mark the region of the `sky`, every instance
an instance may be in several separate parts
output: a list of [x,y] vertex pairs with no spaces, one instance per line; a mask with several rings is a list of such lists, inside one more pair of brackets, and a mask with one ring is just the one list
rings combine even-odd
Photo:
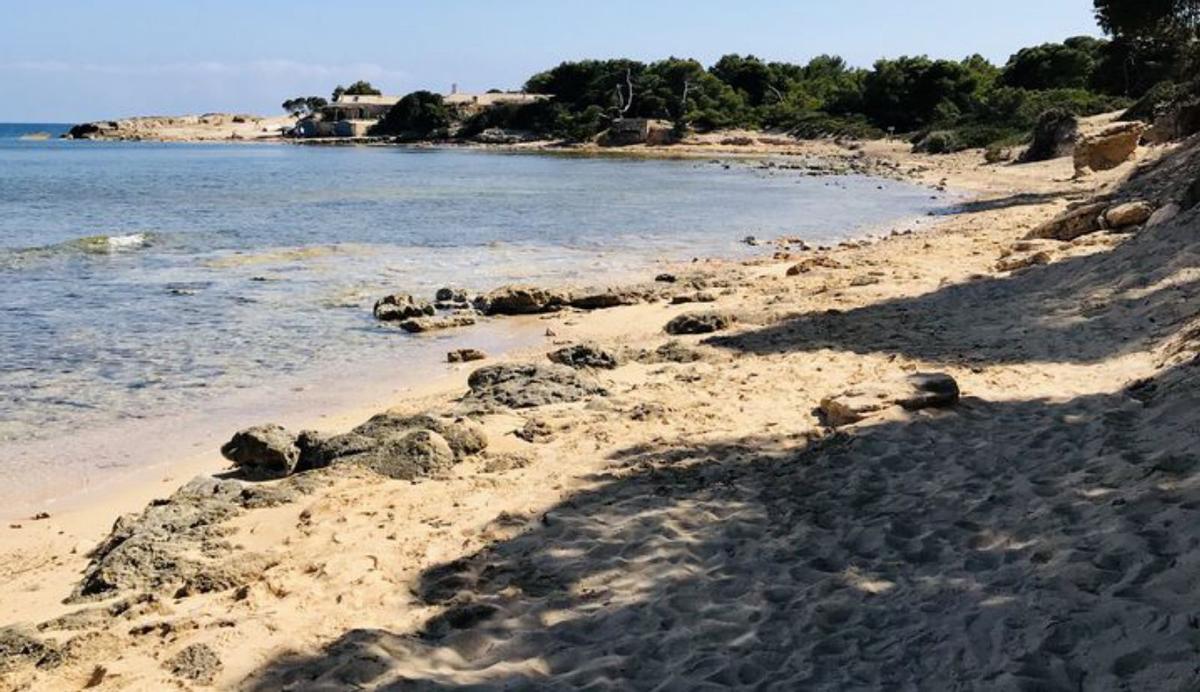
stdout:
[[279,113],[283,99],[304,95],[327,95],[335,85],[365,78],[387,93],[403,94],[420,88],[446,93],[454,82],[464,91],[519,88],[528,76],[569,59],[627,57],[649,61],[667,56],[694,57],[709,65],[725,53],[750,53],[769,60],[803,62],[824,52],[841,55],[854,65],[869,66],[876,58],[915,54],[958,59],[977,52],[1000,64],[1018,48],[1081,34],[1099,35],[1088,0],[612,0],[197,0],[55,0],[51,2],[4,2],[0,23],[0,122],[75,122],[136,115],[217,112]]

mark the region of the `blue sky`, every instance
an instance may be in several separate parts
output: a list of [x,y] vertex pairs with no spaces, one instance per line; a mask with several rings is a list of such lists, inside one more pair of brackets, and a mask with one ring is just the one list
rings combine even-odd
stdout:
[[422,88],[445,92],[456,81],[464,91],[519,87],[528,75],[567,59],[627,56],[647,60],[670,55],[695,57],[708,64],[728,52],[752,53],[768,59],[802,62],[820,53],[837,53],[856,65],[868,65],[877,57],[913,54],[960,58],[976,51],[1000,63],[1019,47],[1081,34],[1098,34],[1091,12],[1091,0],[840,0],[836,1],[726,0],[509,0],[502,2],[478,0],[58,0],[4,3],[0,21],[0,121],[69,122],[137,114],[170,114],[210,111],[277,112],[279,102],[292,95],[327,94],[335,84],[365,77],[391,94]]

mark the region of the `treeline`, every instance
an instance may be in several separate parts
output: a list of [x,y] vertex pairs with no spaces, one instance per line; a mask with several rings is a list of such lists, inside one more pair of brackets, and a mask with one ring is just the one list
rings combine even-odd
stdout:
[[678,131],[749,128],[785,131],[799,137],[838,135],[873,137],[887,132],[908,134],[920,146],[935,152],[1021,141],[1046,110],[1085,116],[1127,107],[1142,98],[1139,108],[1151,111],[1158,101],[1176,97],[1195,63],[1197,28],[1200,24],[1200,0],[1095,0],[1098,21],[1111,38],[1078,37],[1020,50],[1000,67],[977,55],[961,60],[936,60],[922,56],[880,60],[870,69],[853,68],[837,56],[820,56],[803,65],[765,61],[754,56],[727,55],[709,68],[692,59],[670,58],[650,63],[622,59],[567,62],[529,78],[523,91],[554,96],[542,102],[496,106],[460,119],[435,93],[419,92],[407,96],[379,126],[379,133],[420,137],[443,136],[453,124],[459,137],[471,137],[491,127],[527,131],[543,136],[582,141],[597,136],[616,118],[633,117],[671,121]]

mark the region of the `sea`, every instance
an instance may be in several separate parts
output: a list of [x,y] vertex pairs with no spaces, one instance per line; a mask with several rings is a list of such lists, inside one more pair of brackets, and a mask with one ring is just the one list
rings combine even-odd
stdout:
[[61,124],[0,124],[0,506],[14,512],[44,508],[186,455],[213,452],[237,427],[269,421],[297,422],[371,401],[396,399],[424,380],[446,373],[445,348],[461,342],[498,352],[538,343],[542,334],[494,324],[442,336],[411,336],[372,319],[374,300],[396,291],[428,298],[442,285],[482,292],[509,282],[554,285],[649,279],[661,268],[697,258],[749,258],[771,251],[742,242],[745,237],[800,236],[812,244],[835,242],[948,210],[955,200],[914,184],[859,176],[820,176],[723,160],[644,160],[419,148],[65,141]]

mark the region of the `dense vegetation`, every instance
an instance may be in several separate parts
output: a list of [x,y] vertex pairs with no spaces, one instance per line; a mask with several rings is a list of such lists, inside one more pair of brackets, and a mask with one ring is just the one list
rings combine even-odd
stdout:
[[[919,147],[935,152],[1025,140],[1044,113],[1054,114],[1047,122],[1114,110],[1135,104],[1129,115],[1143,117],[1164,101],[1178,97],[1194,62],[1200,18],[1200,0],[1095,0],[1097,20],[1111,38],[1078,37],[1019,50],[1001,67],[977,55],[959,61],[910,56],[879,60],[869,69],[851,67],[839,57],[822,55],[803,65],[766,61],[751,55],[727,55],[708,68],[694,60],[673,57],[650,63],[622,59],[569,61],[529,78],[523,91],[554,96],[539,103],[501,106],[458,114],[433,93],[417,92],[400,101],[377,131],[416,137],[441,137],[459,123],[458,135],[469,137],[489,128],[514,129],[573,140],[596,137],[614,118],[637,117],[671,121],[678,131],[739,127],[779,130],[801,137],[832,135],[872,136],[887,132],[909,135]],[[379,93],[362,81],[334,93]]]

